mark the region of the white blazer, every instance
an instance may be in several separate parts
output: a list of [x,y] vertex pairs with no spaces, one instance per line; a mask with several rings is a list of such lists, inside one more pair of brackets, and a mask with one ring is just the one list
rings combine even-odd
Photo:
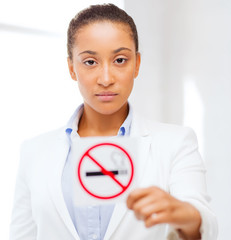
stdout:
[[[10,229],[10,240],[80,240],[67,210],[62,192],[61,179],[63,169],[69,149],[69,144],[65,131],[65,127],[42,135],[27,141],[22,145],[21,158],[16,185],[15,196]],[[131,131],[131,136],[136,136],[141,138],[141,147],[143,156],[140,160],[138,171],[140,176],[139,183],[139,187],[144,187],[154,185],[163,189],[179,199],[189,202],[198,209],[202,217],[202,222],[201,231],[203,240],[213,240],[217,239],[217,225],[215,216],[208,207],[208,198],[206,190],[205,175],[205,171],[203,163],[198,152],[197,140],[195,135],[191,129],[172,125],[151,122],[134,115],[132,122]],[[177,233],[167,224],[163,224],[149,228],[145,228],[144,223],[135,219],[133,211],[127,209],[125,203],[120,203],[115,206],[104,240],[152,240],[179,239]]]

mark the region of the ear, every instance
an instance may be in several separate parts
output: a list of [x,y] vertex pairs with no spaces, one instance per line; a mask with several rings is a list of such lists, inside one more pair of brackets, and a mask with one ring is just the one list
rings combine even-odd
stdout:
[[140,65],[141,61],[141,56],[139,52],[137,52],[136,55],[136,59],[135,74],[135,78],[138,76],[139,72]]
[[73,61],[68,57],[67,59],[69,71],[71,78],[75,81],[77,81],[77,79],[74,69],[73,65]]

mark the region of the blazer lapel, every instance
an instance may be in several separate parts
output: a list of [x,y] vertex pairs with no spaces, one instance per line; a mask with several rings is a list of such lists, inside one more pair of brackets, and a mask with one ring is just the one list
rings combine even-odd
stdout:
[[139,138],[139,142],[138,155],[137,159],[139,159],[136,164],[136,170],[138,177],[137,181],[137,185],[140,186],[144,177],[144,173],[146,164],[149,156],[150,154],[150,150],[152,138],[149,131],[148,126],[144,123],[146,123],[145,120],[135,115],[132,121],[132,125],[130,137],[137,137]]
[[[137,184],[139,186],[140,186],[144,177],[144,172],[146,163],[149,155],[151,142],[151,137],[149,136],[149,132],[142,122],[140,123],[139,124],[139,119],[135,118],[132,121],[132,126],[130,136],[133,137],[138,137],[140,146],[139,147],[138,159],[142,159],[136,164]],[[115,206],[113,213],[111,218],[105,235],[104,240],[108,240],[116,230],[122,220],[124,216],[128,210],[126,204],[127,203],[117,203]]]
[[118,226],[125,214],[128,210],[125,203],[117,203],[115,206],[114,210],[109,223],[106,233],[104,237],[104,240],[108,240],[114,232]]
[[70,216],[64,200],[62,189],[61,178],[62,180],[62,174],[65,163],[69,150],[69,145],[68,140],[65,135],[63,136],[57,140],[57,145],[55,146],[56,156],[56,161],[57,163],[55,167],[54,165],[54,170],[50,177],[49,186],[49,188],[53,202],[61,218],[66,226],[72,234],[74,238],[74,239],[79,240],[81,240],[80,239],[75,228]]

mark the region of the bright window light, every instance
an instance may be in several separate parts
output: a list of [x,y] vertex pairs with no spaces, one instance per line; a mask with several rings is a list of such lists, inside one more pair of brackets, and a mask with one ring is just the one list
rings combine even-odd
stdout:
[[203,135],[203,119],[204,113],[203,102],[201,98],[200,94],[193,78],[194,77],[185,77],[184,82],[184,114],[183,123],[184,125],[192,127],[196,133],[198,140],[201,154],[203,155],[204,146]]

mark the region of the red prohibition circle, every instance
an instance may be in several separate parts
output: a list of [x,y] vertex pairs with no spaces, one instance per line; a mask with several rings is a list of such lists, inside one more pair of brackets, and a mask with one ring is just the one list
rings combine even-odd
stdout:
[[[131,183],[134,175],[134,166],[131,158],[127,151],[118,145],[117,144],[109,143],[101,143],[93,146],[86,151],[81,158],[79,164],[78,163],[77,175],[80,183],[83,188],[87,193],[96,198],[101,199],[105,199],[103,200],[109,199],[116,198],[127,190]],[[80,175],[81,165],[85,157],[90,157],[89,153],[91,150],[101,146],[112,146],[117,148],[121,150],[128,158],[131,165],[131,175],[127,185],[125,186],[123,186],[122,191],[121,191],[118,193],[111,196],[100,196],[93,193],[88,190],[85,186],[82,180]]]

